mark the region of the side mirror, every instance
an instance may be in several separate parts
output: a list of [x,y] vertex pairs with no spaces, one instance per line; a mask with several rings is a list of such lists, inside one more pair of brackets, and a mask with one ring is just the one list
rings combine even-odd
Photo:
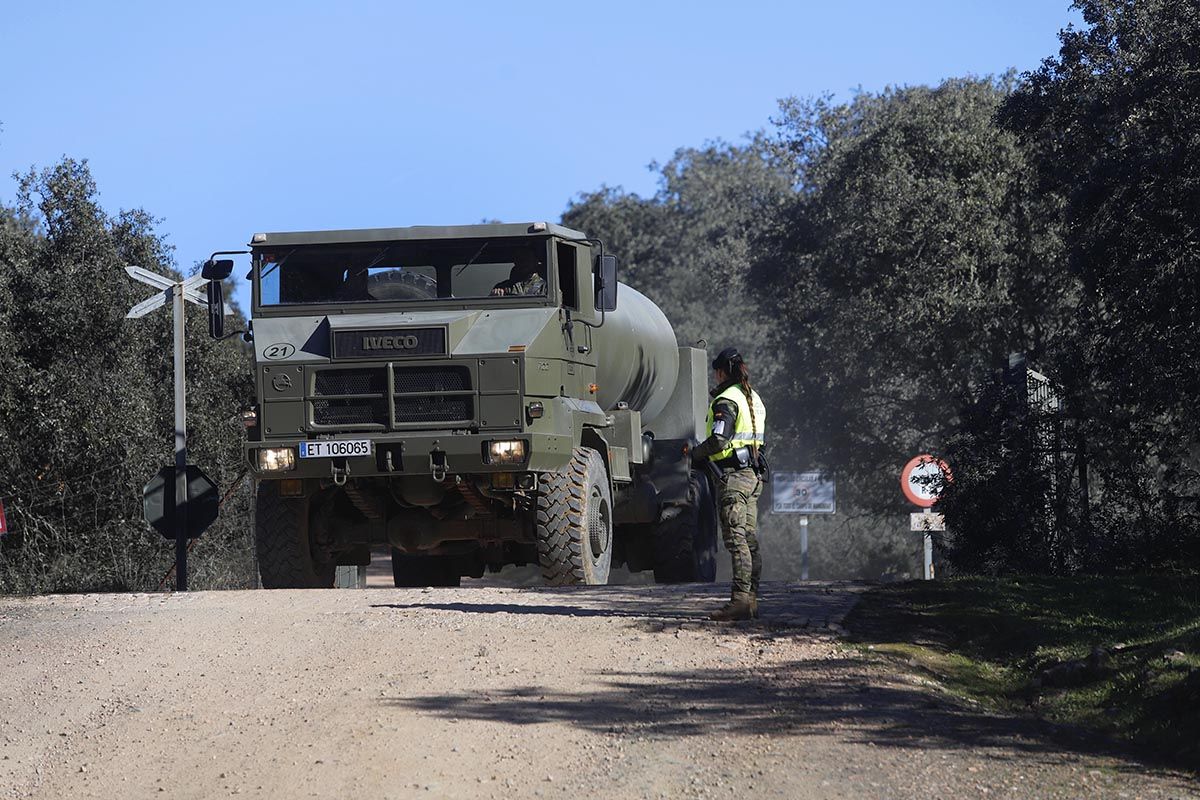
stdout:
[[[207,287],[209,336],[215,339],[221,339],[224,335],[224,319],[225,315],[223,285],[221,280],[209,280]],[[230,260],[228,264],[233,265]]]
[[201,274],[204,279],[211,281],[222,281],[229,277],[232,271],[234,264],[233,259],[209,259],[203,265]]
[[598,311],[610,312],[615,310],[617,306],[617,258],[613,255],[602,255],[596,257],[594,267],[595,306]]

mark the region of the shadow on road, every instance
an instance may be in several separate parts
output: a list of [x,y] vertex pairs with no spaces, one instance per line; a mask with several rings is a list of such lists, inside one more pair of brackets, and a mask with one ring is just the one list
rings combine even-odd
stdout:
[[[1131,755],[1096,739],[1057,729],[1029,718],[992,715],[976,711],[925,686],[906,683],[865,658],[850,654],[750,667],[743,663],[726,668],[593,671],[589,683],[600,687],[578,692],[564,692],[533,684],[501,690],[484,688],[427,696],[384,698],[385,705],[461,720],[474,720],[520,726],[549,722],[565,723],[592,732],[658,738],[678,738],[717,733],[778,736],[820,734],[840,741],[911,750],[970,751],[989,758],[1062,764],[1064,753],[1115,756],[1123,761]],[[509,614],[643,619],[648,630],[670,632],[681,627],[710,626],[728,635],[765,640],[808,636],[804,628],[752,623],[735,627],[702,621],[712,601],[720,596],[722,586],[689,586],[625,592],[602,587],[554,592],[554,602],[538,602],[534,591],[529,602],[477,603],[456,600],[383,604],[374,607],[414,610],[428,609],[475,614]],[[773,588],[777,607],[803,616],[808,610],[819,615],[853,602],[853,597],[829,599],[829,587],[781,584]],[[1125,761],[1131,771],[1139,769],[1133,762]]]
[[[505,604],[497,603],[432,602],[426,603],[392,604],[372,604],[371,608],[388,608],[402,610],[439,610],[478,614],[495,614],[499,613],[550,616],[589,617],[626,617],[647,618],[660,615],[651,615],[643,612],[615,609],[586,608],[577,606]],[[696,614],[695,618],[700,619],[702,615]]]
[[[471,589],[459,590],[450,598],[440,589],[436,599],[372,604],[371,608],[385,608],[407,611],[436,610],[475,614],[501,614],[629,618],[668,622],[707,622],[707,616],[728,598],[729,584],[684,584],[680,585],[531,588],[512,593],[513,602],[470,602]],[[740,627],[795,628],[821,627],[841,619],[851,608],[864,586],[846,583],[772,583],[763,585],[760,595],[761,621]]]
[[[1031,720],[985,715],[935,700],[926,690],[873,683],[857,659],[833,659],[811,664],[802,661],[750,674],[744,669],[604,673],[604,689],[574,693],[551,692],[534,684],[502,691],[471,691],[420,697],[394,697],[383,700],[384,705],[438,715],[453,720],[475,720],[521,726],[552,722],[566,723],[591,732],[663,739],[707,735],[824,735],[839,741],[910,750],[970,751],[976,756],[1007,761],[1019,756],[1023,763],[1062,764],[1063,752],[1128,758],[1097,741],[1054,734]],[[1128,771],[1139,771],[1137,764],[1126,761]]]
[[[905,748],[983,747],[1002,744],[1037,751],[1037,742],[1013,738],[1023,732],[1019,720],[982,716],[931,704],[930,695],[917,689],[871,686],[860,673],[862,664],[854,659],[826,659],[812,665],[802,661],[749,674],[743,669],[600,673],[605,688],[591,692],[553,694],[535,684],[503,691],[471,691],[427,697],[391,698],[385,703],[456,718],[523,725],[547,722],[565,722],[593,732],[635,733],[650,737],[679,737],[723,731],[742,734],[777,734],[810,730],[823,731],[852,740]],[[831,682],[830,673],[838,671],[852,678]]]

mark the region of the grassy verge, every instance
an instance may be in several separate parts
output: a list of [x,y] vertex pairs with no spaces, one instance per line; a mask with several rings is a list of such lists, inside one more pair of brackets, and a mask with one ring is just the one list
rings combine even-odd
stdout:
[[945,581],[895,584],[871,590],[846,621],[853,641],[934,677],[952,693],[1004,711],[1033,712],[1053,722],[1078,726],[1145,748],[1153,755],[1190,768],[1200,768],[1200,577],[1155,577],[1115,578],[963,578]]

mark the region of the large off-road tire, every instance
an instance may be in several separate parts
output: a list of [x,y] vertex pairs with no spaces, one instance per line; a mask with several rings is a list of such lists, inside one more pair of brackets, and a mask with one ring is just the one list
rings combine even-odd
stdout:
[[336,565],[334,561],[314,553],[309,536],[310,498],[284,498],[278,494],[278,481],[260,481],[257,488],[255,525],[257,558],[263,587],[268,589],[285,588],[331,588],[334,584]]
[[679,508],[676,515],[656,526],[654,532],[654,576],[657,583],[710,582],[715,581],[718,531],[718,511],[709,482],[703,474],[694,471],[690,474],[687,504]]
[[420,556],[406,555],[393,547],[392,552],[392,567],[395,586],[401,588],[424,587],[458,587],[462,581],[457,559],[446,556]]
[[544,579],[548,585],[594,585],[608,583],[613,547],[613,524],[611,490],[604,463],[599,453],[590,448],[580,447],[574,450],[571,460],[562,471],[543,475],[542,492],[537,498],[536,519],[537,552]]

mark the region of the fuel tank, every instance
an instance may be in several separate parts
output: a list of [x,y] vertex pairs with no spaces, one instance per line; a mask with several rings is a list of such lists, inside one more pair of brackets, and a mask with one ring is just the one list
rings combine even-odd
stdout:
[[643,425],[648,427],[665,408],[673,393],[679,372],[679,352],[673,328],[660,308],[642,293],[624,284],[619,284],[617,309],[606,314],[604,324],[593,332],[593,345],[597,360],[598,403],[606,410],[612,410],[620,402],[627,402],[630,408],[641,412]]

